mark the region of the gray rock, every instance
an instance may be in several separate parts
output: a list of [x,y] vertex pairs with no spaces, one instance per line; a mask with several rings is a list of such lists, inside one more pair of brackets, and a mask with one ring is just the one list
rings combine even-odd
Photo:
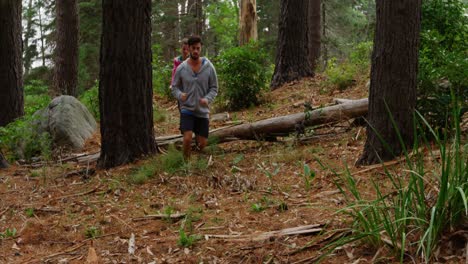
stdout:
[[34,114],[36,117],[38,128],[38,133],[46,132],[50,133],[53,142],[55,147],[66,147],[75,150],[79,150],[83,148],[86,140],[91,137],[97,128],[96,121],[86,107],[74,97],[62,95],[53,99],[47,108],[38,111]]

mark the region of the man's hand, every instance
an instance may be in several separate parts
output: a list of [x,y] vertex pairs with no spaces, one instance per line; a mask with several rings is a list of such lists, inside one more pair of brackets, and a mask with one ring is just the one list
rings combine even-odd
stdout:
[[205,98],[201,98],[199,101],[200,104],[204,106],[208,106],[208,100]]
[[181,93],[180,98],[181,101],[184,102],[187,100],[187,93]]

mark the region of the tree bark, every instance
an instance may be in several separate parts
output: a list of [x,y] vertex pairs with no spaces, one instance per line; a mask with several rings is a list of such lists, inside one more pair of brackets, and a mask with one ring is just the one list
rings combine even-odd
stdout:
[[239,45],[243,45],[248,43],[252,40],[256,41],[258,39],[257,26],[257,21],[256,0],[241,0],[240,7],[240,12],[239,19],[240,17],[239,25],[240,29],[239,30]]
[[304,77],[313,76],[313,72],[309,62],[308,45],[308,34],[306,25],[308,20],[308,0],[281,0],[281,12],[280,16],[276,58],[274,74],[271,83],[271,89],[273,90],[288,82],[298,80]]
[[1,152],[0,153],[0,169],[3,168],[7,168],[9,166],[8,163]]
[[309,57],[309,62],[311,65],[313,73],[314,72],[320,56],[321,42],[321,0],[309,0],[308,25],[309,43],[308,41]]
[[[408,1],[404,0],[395,0],[389,1],[377,0],[376,4],[377,12],[377,20],[371,69],[371,80],[369,100],[369,124],[367,130],[367,138],[363,153],[357,164],[372,164],[393,159],[413,144],[413,117],[416,101],[416,94],[419,40],[421,11],[421,0]],[[401,136],[403,145],[400,142],[398,132]],[[396,128],[392,123],[392,118],[395,122]]]
[[109,168],[131,162],[143,155],[155,153],[156,149],[153,126],[152,97],[151,35],[151,0],[142,0],[134,2],[125,0],[103,0],[103,26],[101,40],[100,75],[99,94],[102,144],[100,157],[97,165],[102,168]]
[[56,16],[57,42],[55,64],[54,88],[56,95],[66,95],[77,96],[78,54],[79,19],[78,16],[78,7],[77,0],[56,0]]
[[21,1],[13,0],[0,0],[0,126],[4,126],[16,119],[24,114],[23,76],[22,55],[22,41],[21,10]]

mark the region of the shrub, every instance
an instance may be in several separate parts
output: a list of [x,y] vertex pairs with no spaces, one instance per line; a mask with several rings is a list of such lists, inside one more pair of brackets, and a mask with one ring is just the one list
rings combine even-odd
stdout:
[[336,58],[333,58],[328,61],[325,71],[327,78],[326,84],[334,86],[341,91],[346,89],[354,84],[359,75],[369,75],[370,60],[373,43],[371,42],[362,42],[357,45],[353,50],[350,55],[348,60],[338,63]]
[[86,91],[80,96],[80,100],[86,107],[96,120],[100,120],[99,103],[99,82],[96,81],[95,85],[90,89]]
[[16,120],[4,127],[0,127],[0,149],[5,150],[8,158],[11,160],[24,159],[28,161],[31,161],[33,157],[40,155],[44,158],[49,159],[51,156],[52,143],[50,135],[46,132],[38,131],[38,125],[40,122],[39,115],[32,115],[38,111],[38,110],[46,108],[50,102],[50,98],[47,94],[48,90],[48,86],[41,80],[29,80],[28,84],[26,84],[24,88],[25,92],[25,102],[24,106],[25,110],[25,115],[21,118],[16,119]]
[[446,119],[454,105],[451,102],[451,89],[455,94],[463,104],[461,114],[467,111],[468,105],[468,81],[467,77],[468,61],[467,57],[468,45],[468,18],[465,14],[466,4],[459,0],[443,1],[445,0],[428,0],[423,2],[422,11],[422,20],[421,41],[419,61],[419,71],[418,100],[417,109],[436,130],[444,127]]
[[153,84],[153,91],[158,94],[169,98],[171,95],[171,90],[170,90],[172,71],[173,65],[173,61],[168,62],[164,60],[162,55],[163,51],[161,45],[157,44],[152,46],[153,58],[153,68],[152,72]]
[[262,91],[267,88],[267,82],[271,76],[271,69],[267,54],[265,51],[261,49],[257,43],[253,42],[246,45],[229,49],[223,52],[217,60],[218,66],[220,85],[220,92],[221,96],[226,102],[228,107],[233,110],[237,110],[259,104]]
[[34,156],[40,155],[47,159],[51,157],[52,141],[50,135],[46,132],[38,132],[37,123],[38,123],[36,117],[27,116],[18,119],[4,127],[0,127],[0,149],[5,150],[9,159],[11,160],[24,159],[30,162]]
[[48,86],[44,84],[42,80],[30,80],[28,84],[26,84],[24,88],[25,92],[25,101],[24,105],[25,109],[25,116],[30,116],[37,111],[46,107],[50,103],[51,99],[48,95]]

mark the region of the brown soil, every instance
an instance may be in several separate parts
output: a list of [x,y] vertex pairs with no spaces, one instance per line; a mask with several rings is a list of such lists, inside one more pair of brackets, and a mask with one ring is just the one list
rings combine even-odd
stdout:
[[[349,122],[317,128],[308,142],[298,143],[288,139],[274,143],[243,141],[220,144],[212,153],[196,154],[198,159],[211,159],[212,163],[207,169],[172,175],[162,172],[141,185],[130,184],[126,179],[139,167],[155,160],[150,159],[106,171],[98,170],[90,177],[75,175],[65,177],[69,172],[86,168],[86,164],[82,165],[71,162],[61,165],[55,163],[39,168],[15,165],[0,172],[0,232],[15,228],[16,236],[0,240],[0,263],[86,263],[90,246],[95,249],[101,263],[311,263],[323,252],[323,248],[335,230],[349,226],[349,220],[335,212],[344,206],[344,199],[335,185],[336,176],[328,169],[322,169],[317,159],[340,172],[348,165],[352,173],[366,169],[353,167],[362,149],[365,138],[365,128],[350,126]],[[304,111],[300,101],[311,101],[313,106],[329,105],[335,97],[353,99],[367,97],[365,81],[358,81],[354,87],[344,91],[323,92],[320,77],[287,85],[271,93],[262,106],[230,114],[233,119],[247,122]],[[324,263],[345,263],[398,262],[389,253],[387,246],[378,250],[356,244],[336,251],[325,259]],[[178,113],[173,101],[155,97],[159,110],[165,117],[155,128],[158,136],[178,133]],[[387,190],[389,185],[379,167],[354,175],[363,194],[372,196],[371,178]],[[260,233],[319,223],[324,232],[300,235],[289,235],[258,240]],[[150,214],[165,213],[170,211],[189,214],[186,219],[153,219],[138,221],[132,219]],[[188,248],[178,245],[180,227],[185,229],[187,234],[199,235],[201,239]],[[302,178],[304,161],[317,173],[308,190]],[[99,134],[87,143],[85,151],[91,153],[99,150]],[[135,255],[128,254],[130,234],[135,234]],[[463,260],[461,251],[446,260],[453,263]],[[279,166],[279,172],[270,179],[259,166],[272,173]],[[404,165],[396,164],[391,167],[398,173]],[[222,127],[223,123],[213,123],[211,128]],[[297,250],[310,244],[307,249]]]

